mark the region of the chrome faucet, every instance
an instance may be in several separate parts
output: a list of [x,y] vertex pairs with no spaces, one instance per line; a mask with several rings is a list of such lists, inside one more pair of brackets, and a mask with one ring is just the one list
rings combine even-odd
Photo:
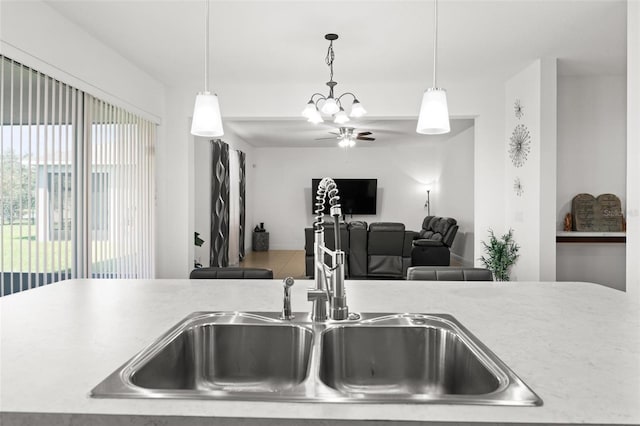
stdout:
[[[349,318],[349,310],[347,304],[344,280],[344,271],[345,255],[341,248],[339,218],[341,214],[341,210],[339,202],[338,189],[333,179],[326,177],[320,181],[316,195],[314,231],[314,254],[315,288],[308,289],[308,300],[313,303],[311,315],[312,321],[344,320]],[[335,250],[331,250],[326,247],[324,241],[324,203],[327,196],[329,197],[330,213],[334,221],[334,228]],[[329,256],[331,260],[330,266],[325,263],[325,256]]]
[[294,280],[292,277],[288,277],[283,280],[284,293],[283,304],[283,308],[281,314],[280,319],[289,320],[293,319],[294,317],[291,306],[291,288],[294,284]]

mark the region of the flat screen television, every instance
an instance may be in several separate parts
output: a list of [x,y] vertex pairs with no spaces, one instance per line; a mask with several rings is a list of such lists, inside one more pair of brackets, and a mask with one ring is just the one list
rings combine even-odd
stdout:
[[[338,189],[340,198],[341,210],[343,215],[376,215],[377,193],[377,179],[334,179]],[[315,212],[315,199],[318,186],[321,180],[314,178],[312,181],[312,195],[311,199],[312,205],[312,212]],[[325,214],[331,213],[327,197],[325,200]]]

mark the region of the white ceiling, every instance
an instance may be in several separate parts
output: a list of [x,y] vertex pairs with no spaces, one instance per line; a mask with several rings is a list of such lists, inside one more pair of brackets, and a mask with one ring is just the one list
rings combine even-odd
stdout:
[[[324,59],[328,45],[323,35],[332,31],[341,37],[335,42],[335,79],[343,90],[349,90],[353,83],[375,85],[381,82],[420,82],[419,87],[429,87],[432,67],[433,0],[357,0],[223,1],[213,0],[211,6],[212,87],[231,85],[242,87],[275,85],[322,90],[329,76]],[[439,80],[444,88],[453,81],[489,76],[506,80],[539,57],[558,57],[560,75],[624,74],[626,70],[626,2],[622,0],[547,0],[529,1],[439,0]],[[119,53],[154,78],[170,87],[201,87],[203,76],[204,0],[45,0],[58,12]],[[324,132],[322,128],[309,130],[308,123],[302,120],[236,121],[225,124],[255,146],[286,146],[294,141],[307,143]],[[397,134],[396,142],[405,134],[415,140],[415,123],[400,122],[379,123],[390,134],[377,133],[381,145],[394,132],[411,131]]]
[[[431,74],[433,15],[433,1],[380,1],[347,0],[337,1],[310,0],[284,1],[261,0],[253,1],[233,0],[211,2],[211,30],[214,79],[241,81],[286,81],[327,80],[327,70],[323,60],[328,45],[322,36],[333,31],[341,36],[336,43],[336,80],[345,79],[352,74],[367,81],[415,76],[428,80]],[[464,1],[440,0],[439,5],[439,74],[451,78],[471,72],[476,74],[491,73],[508,77],[538,57],[555,56],[559,58],[563,74],[623,74],[626,66],[626,2],[613,0]],[[202,81],[205,3],[201,0],[46,0],[53,8],[166,85],[175,86],[186,80]]]

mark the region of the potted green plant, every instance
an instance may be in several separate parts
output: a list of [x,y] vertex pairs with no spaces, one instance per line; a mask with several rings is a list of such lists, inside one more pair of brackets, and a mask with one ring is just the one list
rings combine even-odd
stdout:
[[509,275],[510,267],[515,263],[519,256],[518,252],[520,247],[516,243],[513,238],[513,230],[511,229],[498,240],[493,232],[490,228],[489,233],[489,243],[481,241],[487,256],[483,256],[479,259],[484,265],[488,269],[492,272],[496,281],[510,281]]

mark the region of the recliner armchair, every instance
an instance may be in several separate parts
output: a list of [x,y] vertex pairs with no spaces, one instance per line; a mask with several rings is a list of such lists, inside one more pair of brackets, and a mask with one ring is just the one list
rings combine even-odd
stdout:
[[458,228],[457,222],[454,218],[432,216],[428,216],[423,220],[422,229],[417,237],[413,242],[413,246],[411,250],[411,262],[412,266],[450,266],[450,248],[455,238]]
[[412,231],[406,231],[404,224],[400,223],[379,222],[369,224],[367,249],[368,259],[367,276],[372,277],[405,277],[407,269],[410,265],[412,241],[416,233]]

